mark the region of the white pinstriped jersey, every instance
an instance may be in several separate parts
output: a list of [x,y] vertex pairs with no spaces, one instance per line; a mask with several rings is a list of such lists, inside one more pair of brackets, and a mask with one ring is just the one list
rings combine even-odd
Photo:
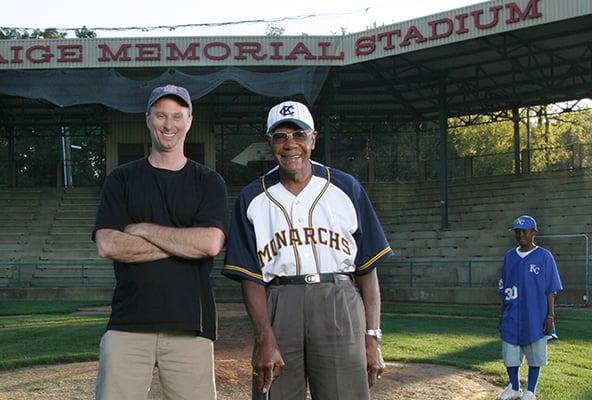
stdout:
[[392,252],[375,212],[365,191],[358,181],[349,174],[312,162],[313,176],[303,191],[296,196],[287,190],[279,181],[279,171],[277,167],[261,178],[251,183],[242,190],[236,202],[232,218],[223,274],[235,280],[249,279],[262,283],[271,281],[274,277],[339,272],[364,273],[372,270],[378,261]]

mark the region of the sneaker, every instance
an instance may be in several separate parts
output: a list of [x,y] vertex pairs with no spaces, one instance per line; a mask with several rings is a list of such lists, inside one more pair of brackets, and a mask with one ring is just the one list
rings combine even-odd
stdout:
[[522,397],[522,400],[536,400],[536,397],[534,393],[530,391],[526,391]]
[[513,389],[511,384],[509,384],[500,395],[497,400],[513,400],[520,399],[522,396],[522,391],[520,390],[515,390]]

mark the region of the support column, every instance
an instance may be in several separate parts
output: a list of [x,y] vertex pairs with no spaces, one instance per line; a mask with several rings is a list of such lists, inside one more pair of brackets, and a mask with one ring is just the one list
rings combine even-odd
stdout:
[[520,123],[519,109],[516,107],[512,107],[512,116],[514,135],[514,175],[520,175],[521,173],[520,146],[520,132],[519,121]]
[[439,93],[439,106],[440,110],[439,119],[439,128],[440,138],[439,142],[440,148],[440,169],[439,173],[440,181],[440,200],[441,222],[441,229],[445,229],[449,228],[448,208],[448,135],[448,126],[447,122],[448,116],[446,89],[446,80],[444,79],[440,82]]
[[426,178],[425,163],[422,159],[420,145],[421,147],[421,123],[418,119],[415,123],[415,156],[417,176],[416,180],[423,182]]
[[526,110],[527,114],[526,123],[526,144],[525,155],[523,159],[523,172],[527,174],[531,172],[531,166],[530,168],[531,160],[531,145],[530,112],[530,107],[527,107]]
[[15,156],[16,152],[16,127],[10,126],[6,128],[9,132],[8,143],[8,180],[7,184],[11,187],[16,187],[17,183],[17,169]]

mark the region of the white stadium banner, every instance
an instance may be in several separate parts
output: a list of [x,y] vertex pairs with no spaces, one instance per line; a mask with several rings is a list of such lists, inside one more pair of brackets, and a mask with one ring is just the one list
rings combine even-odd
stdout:
[[357,33],[339,36],[305,36],[251,37],[243,36],[201,37],[115,38],[36,40],[0,40],[0,70],[74,68],[107,68],[210,66],[341,66],[390,56],[525,28],[585,15],[592,13],[592,0],[495,0]]

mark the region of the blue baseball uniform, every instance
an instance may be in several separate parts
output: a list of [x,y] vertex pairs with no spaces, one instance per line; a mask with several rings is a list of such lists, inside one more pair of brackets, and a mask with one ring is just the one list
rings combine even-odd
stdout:
[[555,260],[552,255],[546,248],[537,247],[523,258],[518,254],[517,249],[508,250],[504,258],[501,279],[499,283],[498,293],[502,296],[505,305],[501,325],[501,339],[510,344],[523,346],[537,341],[545,336],[543,330],[548,311],[547,296],[552,293],[557,293],[563,289]]

